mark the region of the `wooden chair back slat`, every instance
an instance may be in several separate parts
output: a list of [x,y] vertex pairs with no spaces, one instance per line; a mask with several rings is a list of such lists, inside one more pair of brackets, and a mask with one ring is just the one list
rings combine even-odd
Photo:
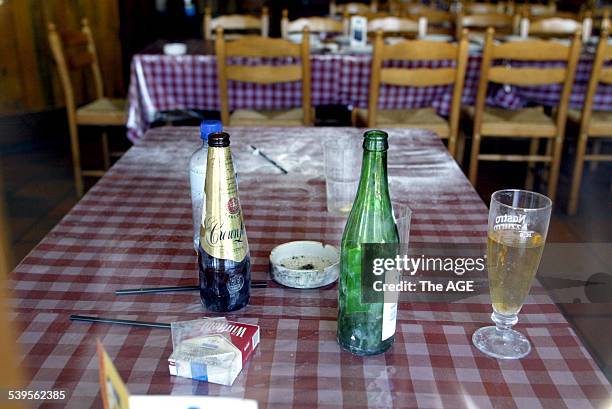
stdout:
[[222,27],[226,30],[238,30],[242,29],[245,30],[254,29],[256,30],[261,28],[261,22],[260,18],[248,15],[223,15],[225,16],[220,16],[211,20],[211,29],[214,30],[218,27]]
[[471,32],[483,32],[490,27],[491,27],[503,34],[509,34],[514,33],[518,18],[516,19],[512,16],[500,13],[482,14],[468,14],[458,13],[455,24],[456,36],[459,37],[461,32],[465,29],[467,29]]
[[[439,11],[430,5],[419,3],[412,3],[407,5],[403,6],[401,12],[411,16],[423,14],[435,11]],[[441,11],[443,10],[438,10]]]
[[426,35],[427,20],[423,17],[418,20],[400,17],[384,17],[380,18],[376,18],[368,21],[367,26],[368,32],[376,32],[380,30],[384,33],[398,33]]
[[404,41],[391,45],[387,45],[383,47],[381,57],[384,60],[448,60],[456,58],[457,54],[457,45],[449,43],[422,40],[420,41]]
[[340,4],[336,4],[334,0],[330,1],[330,15],[342,14],[357,15],[363,15],[369,13],[374,13],[378,12],[378,3],[376,0],[372,0],[370,4],[368,4],[357,2],[351,2]]
[[570,52],[570,47],[561,43],[542,40],[533,40],[529,41],[510,41],[493,47],[491,51],[491,59],[506,59],[526,61],[567,60]]
[[422,87],[454,84],[456,77],[456,68],[441,68],[437,69],[423,68],[415,68],[408,70],[401,68],[382,68],[380,75],[380,82],[386,84],[401,86],[407,86]]
[[203,19],[203,30],[205,39],[212,39],[213,35],[217,28],[222,28],[225,30],[245,31],[250,30],[260,30],[260,35],[263,37],[268,37],[269,29],[269,12],[267,7],[262,7],[262,12],[260,17],[246,14],[236,14],[224,15],[213,18],[211,7],[206,7]]
[[252,82],[253,83],[267,84],[297,81],[301,80],[302,76],[302,67],[297,65],[281,66],[267,66],[226,66],[226,76],[228,80],[241,81]]
[[553,15],[557,12],[556,3],[552,1],[547,4],[535,4],[529,5],[528,11],[531,16],[548,16]]
[[493,14],[477,14],[459,15],[459,19],[462,27],[467,28],[484,28],[493,27],[497,29],[511,27],[513,22],[513,18],[507,15],[499,13]]
[[550,18],[546,18],[529,21],[529,29],[528,31],[530,35],[571,35],[577,31],[582,29],[582,23],[571,18],[551,17]]
[[334,19],[323,17],[308,17],[302,18],[288,22],[287,29],[287,33],[296,32],[301,32],[306,27],[308,27],[310,32],[321,33],[319,32],[342,33],[343,31],[343,26],[342,22]]
[[88,44],[88,38],[86,34],[80,31],[66,30],[62,30],[61,35],[62,44],[66,47],[85,46]]
[[[310,57],[309,31],[306,26],[302,32],[302,44],[296,44],[284,39],[276,39],[261,37],[242,37],[233,41],[225,41],[223,34],[223,28],[217,27],[215,44],[221,111],[221,120],[225,125],[229,125],[229,111],[228,80],[266,84],[278,83],[302,80],[302,97],[303,125],[311,125]],[[231,57],[255,57],[264,58],[287,57],[299,58],[301,64],[275,65],[269,64],[254,66],[235,64],[227,65],[226,59]]]
[[78,70],[84,67],[91,66],[95,61],[95,56],[91,53],[87,51],[84,51],[67,57],[68,63],[68,67],[72,70]]
[[471,14],[483,14],[504,13],[505,11],[505,7],[503,3],[483,3],[471,2],[464,5],[464,12]]
[[412,18],[419,17],[425,17],[429,24],[442,24],[446,23],[450,25],[450,24],[454,23],[454,15],[448,12],[442,10],[432,9],[425,9],[418,12],[409,12],[406,14]]
[[503,66],[496,66],[490,68],[488,77],[489,81],[511,85],[524,86],[552,84],[563,83],[567,72],[566,68],[522,68]]
[[601,72],[599,79],[600,82],[604,83],[609,85],[612,84],[612,68],[603,68]]
[[345,18],[341,21],[332,18],[324,17],[307,17],[301,18],[291,21],[289,19],[289,14],[287,9],[284,9],[282,13],[281,24],[281,38],[288,38],[290,33],[300,32],[307,26],[310,32],[319,33],[323,33],[348,34],[349,21]]
[[226,43],[225,50],[227,57],[239,56],[244,57],[285,57],[289,56],[294,57],[299,57],[301,48],[300,44],[296,44],[284,39],[259,37],[253,36],[245,36]]

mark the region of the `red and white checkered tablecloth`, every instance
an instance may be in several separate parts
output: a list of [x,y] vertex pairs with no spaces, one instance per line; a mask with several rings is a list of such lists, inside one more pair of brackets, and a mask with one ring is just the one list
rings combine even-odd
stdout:
[[[135,55],[132,61],[129,100],[128,136],[134,143],[138,143],[159,111],[185,109],[219,110],[219,102],[216,69],[216,57],[211,55],[187,55],[178,57],[149,54]],[[313,105],[338,104],[367,108],[368,98],[371,55],[312,55],[311,60],[311,92]],[[285,109],[301,105],[301,86],[299,82],[265,85],[230,81],[229,85],[230,109]],[[452,90],[450,86],[416,87],[382,86],[379,103],[383,109],[435,107],[441,115],[447,115],[450,109]],[[560,92],[560,85],[521,87],[491,86],[488,98],[489,104],[510,109],[518,109],[529,103],[551,106],[557,105]],[[591,70],[592,56],[586,53],[579,63],[576,79],[570,101],[571,108],[581,108]],[[477,55],[471,55],[468,64],[462,104],[472,105],[476,99],[481,57]],[[594,110],[612,110],[612,86],[601,84],[594,100]],[[432,67],[449,65],[449,61],[420,62],[399,62],[406,67]]]
[[[15,269],[10,282],[19,342],[26,357],[25,367],[32,379],[28,389],[67,389],[69,402],[48,403],[46,407],[90,408],[100,406],[95,338],[101,339],[133,394],[205,394],[255,398],[262,408],[359,408],[363,407],[458,408],[603,408],[609,401],[612,389],[566,320],[540,286],[535,285],[520,315],[519,329],[528,335],[535,349],[524,360],[505,362],[486,357],[470,345],[472,332],[491,321],[488,295],[480,295],[453,302],[401,302],[395,346],[383,355],[361,358],[340,350],[335,340],[337,286],[307,291],[284,288],[270,281],[266,289],[253,289],[251,302],[244,310],[229,314],[227,318],[261,325],[261,343],[231,388],[169,376],[166,360],[172,349],[168,330],[69,322],[68,316],[73,313],[162,322],[192,319],[207,315],[196,292],[115,297],[113,291],[123,288],[196,284],[197,278],[196,258],[193,252],[191,210],[187,171],[188,158],[198,145],[197,128],[157,128],[149,131],[142,143],[131,148],[92,189]],[[342,132],[359,137],[361,130],[351,128],[230,128],[255,279],[267,279],[269,251],[276,245],[290,240],[311,239],[338,244],[345,219],[327,215],[322,160],[322,142]],[[389,170],[392,199],[409,205],[413,210],[410,246],[481,245],[486,237],[487,209],[434,133],[415,130],[393,130],[390,145]],[[250,150],[252,143],[290,172],[286,176]]]

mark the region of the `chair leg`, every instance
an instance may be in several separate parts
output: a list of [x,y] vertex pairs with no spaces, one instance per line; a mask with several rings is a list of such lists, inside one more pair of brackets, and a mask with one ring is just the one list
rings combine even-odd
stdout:
[[450,135],[448,139],[448,150],[451,156],[456,160],[456,151],[457,145],[456,136],[452,135]]
[[[545,155],[549,157],[552,155],[554,140],[555,139],[547,139],[546,142],[545,151]],[[542,176],[544,180],[547,180],[550,174],[550,166],[544,166]]]
[[463,164],[465,149],[466,136],[464,132],[459,132],[456,149],[455,158],[459,166],[463,168]]
[[75,182],[75,187],[76,193],[78,198],[82,197],[84,192],[83,180],[81,164],[80,151],[78,132],[76,123],[69,123],[69,130],[71,142],[71,150],[73,166],[73,170]]
[[563,139],[561,136],[557,136],[554,141],[554,145],[552,148],[552,160],[550,168],[550,173],[548,179],[548,195],[551,200],[554,203],[555,200],[557,187],[560,168],[560,163],[562,151]]
[[568,207],[568,214],[572,216],[576,214],[578,203],[581,182],[584,166],[584,158],[588,139],[588,135],[584,134],[581,134],[578,139],[575,162],[573,172]]
[[108,135],[106,131],[102,131],[101,139],[104,169],[107,170],[110,168],[110,156],[108,140]]
[[[593,143],[592,154],[600,154],[601,152],[601,141],[599,140],[594,140]],[[589,167],[589,168],[591,172],[595,172],[597,170],[599,162],[595,161],[591,161]]]
[[546,149],[545,154],[548,156],[550,156],[552,152],[554,140],[552,139],[547,139],[546,145]]
[[473,186],[476,187],[478,168],[478,159],[480,147],[480,142],[481,136],[478,134],[474,134],[472,142],[472,145],[469,166],[469,179]]
[[353,127],[361,127],[365,125],[362,123],[360,123],[357,113],[357,109],[355,108],[354,107],[351,111],[351,123]]
[[[525,184],[525,190],[533,190],[534,186],[534,182],[536,169],[536,161],[528,161],[528,166],[526,179]],[[539,149],[540,142],[538,138],[532,138],[530,142],[529,155],[532,156],[537,154]]]

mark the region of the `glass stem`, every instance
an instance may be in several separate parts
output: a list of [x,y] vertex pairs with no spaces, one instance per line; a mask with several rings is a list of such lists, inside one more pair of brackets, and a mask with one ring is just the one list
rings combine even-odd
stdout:
[[493,312],[491,317],[496,326],[497,331],[505,335],[518,321],[518,315],[516,314],[506,315],[495,312]]

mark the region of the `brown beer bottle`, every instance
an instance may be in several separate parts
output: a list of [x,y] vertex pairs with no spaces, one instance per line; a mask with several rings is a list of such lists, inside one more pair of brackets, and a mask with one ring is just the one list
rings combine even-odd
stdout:
[[211,311],[220,312],[234,311],[242,308],[248,304],[250,293],[251,270],[249,250],[237,188],[234,168],[230,148],[229,134],[223,132],[211,133],[208,139],[209,144],[205,185],[205,193],[206,201],[202,219],[198,256],[200,287],[200,294],[204,305]]

